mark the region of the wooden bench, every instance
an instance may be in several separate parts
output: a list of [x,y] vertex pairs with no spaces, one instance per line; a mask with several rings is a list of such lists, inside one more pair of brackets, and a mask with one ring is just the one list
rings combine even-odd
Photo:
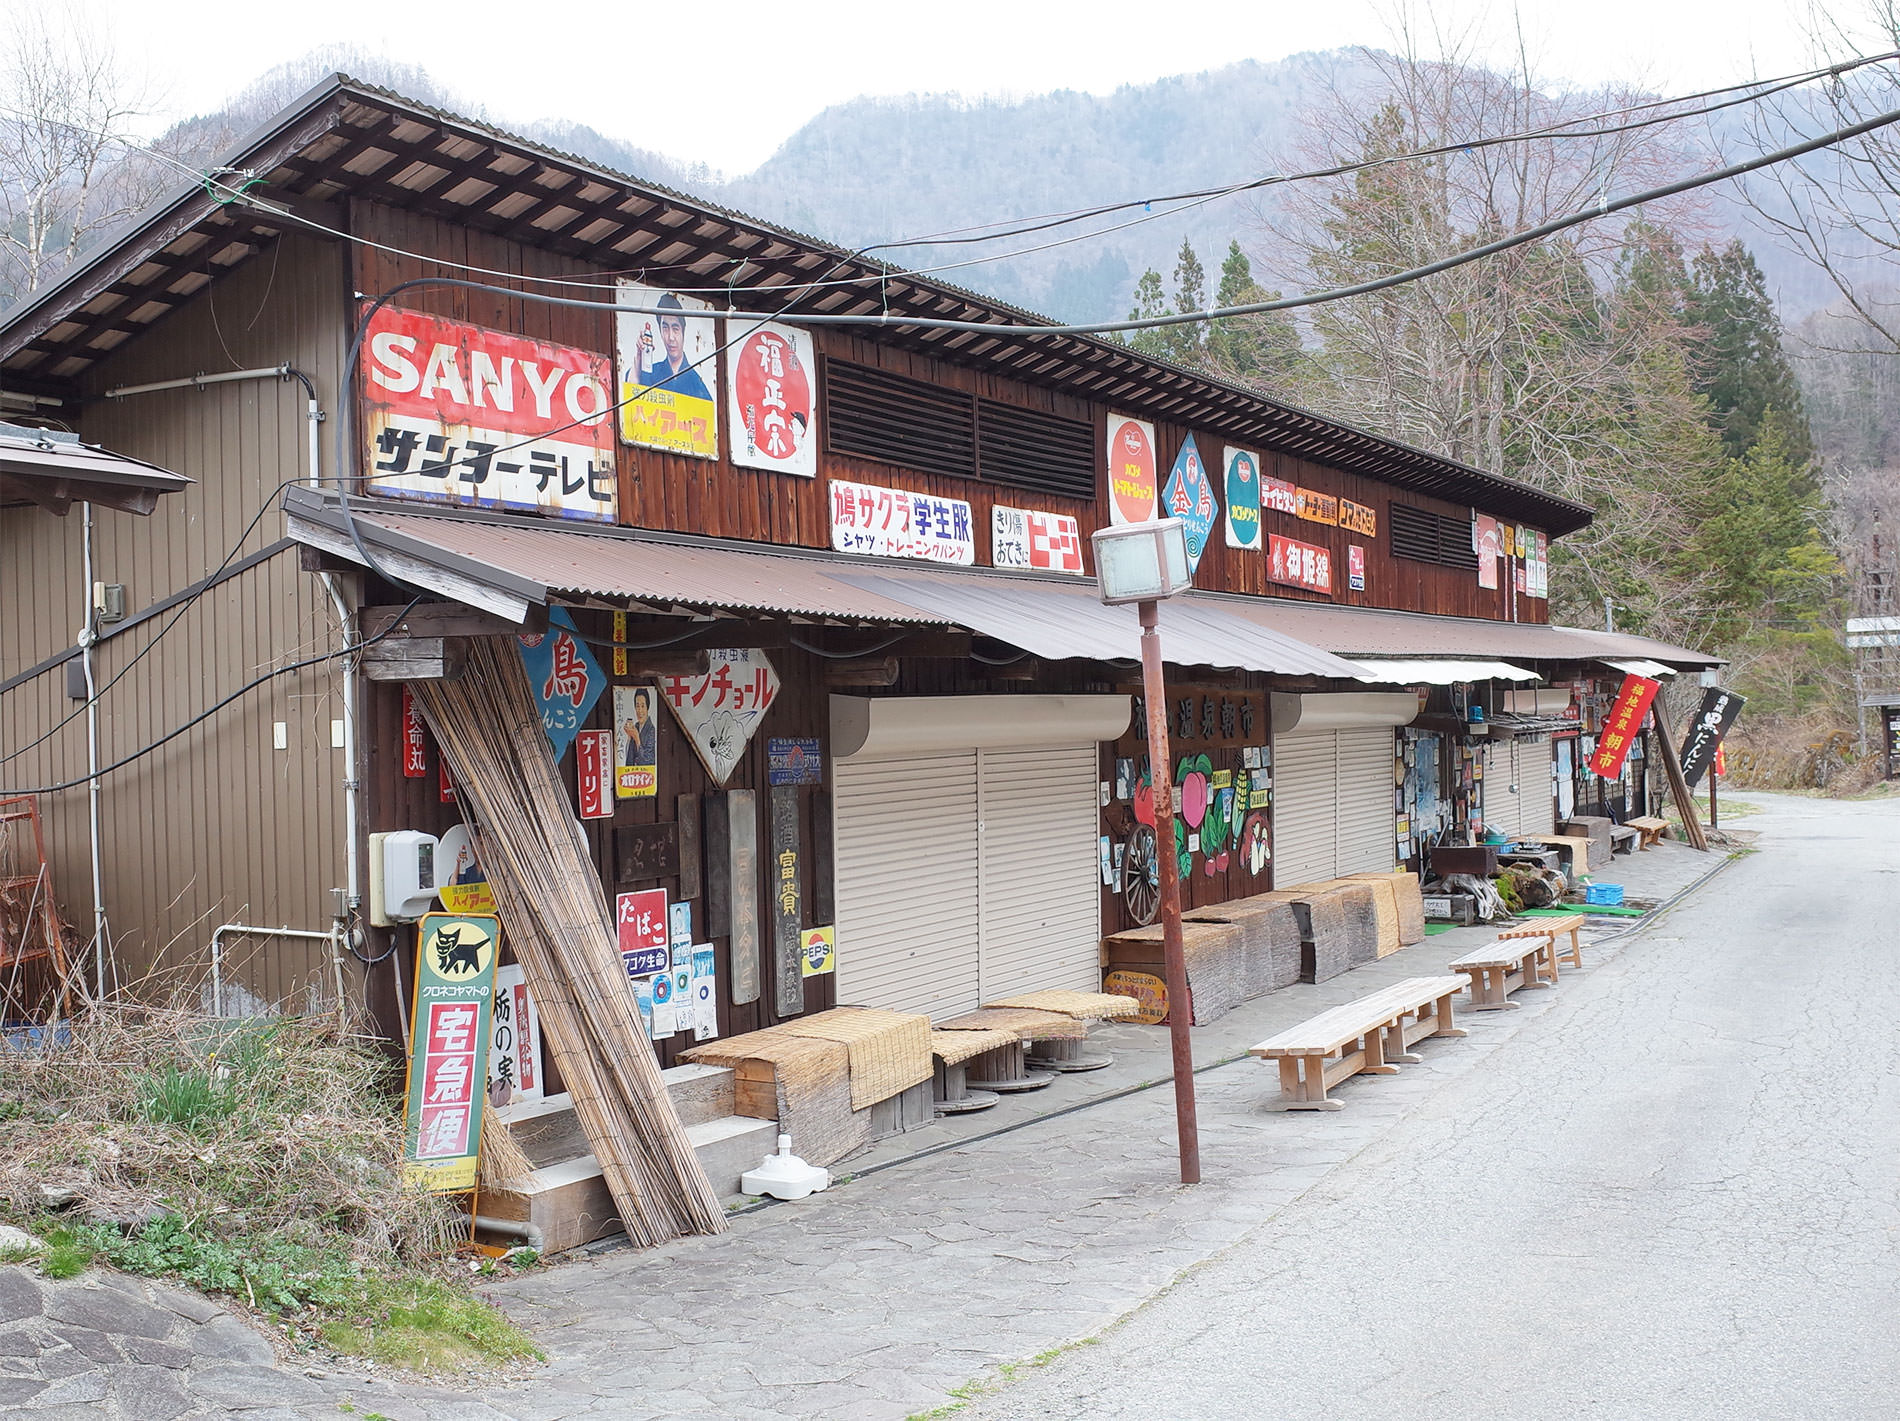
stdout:
[[1400,1063],[1420,1060],[1409,1048],[1427,1036],[1464,1036],[1466,1032],[1454,1024],[1451,998],[1465,986],[1458,976],[1444,975],[1407,979],[1361,999],[1330,1010],[1250,1048],[1250,1054],[1279,1063],[1281,1096],[1267,1108],[1279,1110],[1338,1110],[1343,1104],[1327,1095],[1328,1089],[1354,1074],[1396,1074]]
[[[1540,919],[1528,926],[1501,932],[1499,941],[1547,936],[1551,939],[1552,953],[1551,961],[1552,981],[1556,979],[1558,963],[1578,970],[1582,968],[1580,933],[1589,920],[1582,913]],[[1567,933],[1571,944],[1566,952],[1559,947],[1557,939]]]
[[1618,825],[1611,828],[1612,855],[1627,855],[1635,851],[1638,847],[1641,836],[1640,831],[1625,825]]
[[1472,1010],[1514,1010],[1519,1004],[1507,1000],[1509,992],[1523,988],[1539,988],[1555,985],[1556,974],[1554,935],[1542,929],[1503,935],[1497,942],[1472,950],[1447,965],[1449,970],[1465,974],[1469,982]]
[[1640,817],[1629,820],[1626,827],[1637,830],[1641,836],[1640,849],[1647,850],[1670,836],[1670,826],[1666,820],[1658,817]]

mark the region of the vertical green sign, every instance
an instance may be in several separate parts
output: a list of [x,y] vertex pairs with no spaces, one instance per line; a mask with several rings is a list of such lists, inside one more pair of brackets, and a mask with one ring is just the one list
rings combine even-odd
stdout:
[[502,933],[494,915],[437,913],[424,916],[419,925],[410,1061],[405,1120],[405,1180],[433,1193],[463,1192],[475,1189],[495,975]]

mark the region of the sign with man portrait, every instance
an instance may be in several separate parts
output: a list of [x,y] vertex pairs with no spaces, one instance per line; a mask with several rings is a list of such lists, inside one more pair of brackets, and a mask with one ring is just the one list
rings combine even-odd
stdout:
[[617,285],[618,303],[624,307],[647,307],[648,312],[622,310],[616,321],[621,404],[620,429],[622,439],[629,444],[711,459],[718,458],[717,351],[716,322],[707,303],[660,289],[623,281]]
[[652,685],[616,686],[613,693],[615,798],[644,798],[657,796],[657,691]]

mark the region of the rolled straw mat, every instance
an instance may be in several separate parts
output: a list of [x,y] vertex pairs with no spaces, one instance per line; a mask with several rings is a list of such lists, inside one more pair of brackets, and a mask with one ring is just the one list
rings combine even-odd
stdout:
[[1363,886],[1372,890],[1373,897],[1372,906],[1377,958],[1383,958],[1397,952],[1401,946],[1399,914],[1390,874],[1359,874],[1333,881],[1334,886],[1349,888]]
[[931,1035],[931,1049],[936,1058],[946,1065],[956,1065],[989,1051],[1018,1042],[1022,1039],[1013,1031],[973,1029],[969,1030],[932,1030]]
[[[1245,1001],[1249,974],[1243,929],[1228,921],[1184,921],[1182,925],[1183,952],[1192,1006],[1192,1024],[1207,1025]],[[1163,929],[1161,924],[1114,933],[1108,941],[1138,943],[1153,947],[1158,954],[1162,951]]]
[[1058,1013],[1024,1008],[984,1008],[936,1024],[938,1031],[999,1030],[1011,1032],[1024,1041],[1052,1039],[1084,1039],[1087,1033],[1086,1023]]
[[1418,875],[1401,871],[1388,874],[1370,873],[1351,876],[1374,881],[1385,881],[1391,884],[1399,925],[1399,941],[1407,946],[1423,941],[1426,935],[1421,881]]
[[1243,994],[1249,1001],[1298,980],[1300,968],[1300,933],[1298,921],[1290,902],[1269,900],[1266,894],[1234,900],[1197,909],[1185,915],[1185,921],[1230,923],[1242,930]]
[[852,1111],[848,1049],[840,1043],[792,1035],[775,1028],[708,1043],[681,1054],[682,1059],[731,1067],[748,1060],[764,1061],[773,1066],[780,1132],[792,1135],[795,1152],[812,1164],[829,1165],[869,1142],[869,1115]]
[[931,1079],[933,1070],[928,1016],[864,1007],[840,1007],[779,1025],[778,1030],[797,1036],[844,1044],[848,1053],[852,1108],[863,1109]]
[[1134,998],[1115,994],[1077,991],[1070,989],[1046,989],[1021,994],[985,1004],[990,1008],[1022,1008],[1055,1012],[1085,1021],[1112,1019],[1137,1014],[1141,1006]]

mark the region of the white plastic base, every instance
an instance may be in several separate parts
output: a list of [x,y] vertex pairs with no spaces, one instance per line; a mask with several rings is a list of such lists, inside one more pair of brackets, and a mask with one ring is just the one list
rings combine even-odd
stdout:
[[791,1136],[782,1134],[778,1138],[778,1153],[764,1157],[759,1168],[745,1173],[741,1178],[741,1192],[750,1195],[770,1195],[782,1200],[797,1200],[827,1189],[832,1181],[828,1170],[807,1163],[791,1153]]

